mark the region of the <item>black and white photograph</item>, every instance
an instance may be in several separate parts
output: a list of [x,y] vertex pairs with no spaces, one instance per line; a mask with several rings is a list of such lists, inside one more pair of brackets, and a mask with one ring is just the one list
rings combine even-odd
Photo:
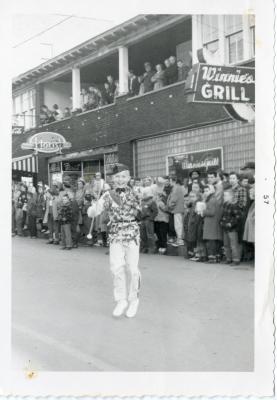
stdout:
[[[172,11],[132,7],[132,3],[104,1],[100,4],[83,0],[79,5],[70,0],[57,10],[37,7],[14,8],[11,18],[11,132],[8,145],[11,149],[10,207],[6,217],[10,221],[11,260],[10,353],[11,371],[21,376],[24,395],[31,393],[32,382],[38,386],[44,373],[80,373],[98,382],[91,393],[105,395],[105,378],[130,373],[149,374],[199,373],[204,382],[209,373],[252,378],[261,366],[258,361],[261,318],[257,313],[259,308],[265,319],[264,351],[266,370],[273,371],[273,336],[271,294],[265,301],[262,297],[273,290],[272,266],[273,242],[273,154],[273,131],[267,130],[266,116],[259,108],[267,89],[260,93],[255,84],[261,73],[260,56],[263,45],[255,26],[261,21],[254,1],[244,1],[248,8],[230,5],[208,9],[199,1],[194,13],[190,0]],[[234,388],[226,392],[210,392],[214,395],[246,394]],[[132,393],[122,390],[118,380],[115,395]],[[272,4],[266,1],[264,14],[273,12]],[[156,395],[170,393],[170,389],[157,389]],[[273,384],[266,386],[265,395],[273,390]],[[269,153],[261,155],[262,147],[267,145]],[[269,124],[274,123],[268,107]],[[267,242],[269,250],[260,250]],[[274,379],[269,374],[265,381]]]

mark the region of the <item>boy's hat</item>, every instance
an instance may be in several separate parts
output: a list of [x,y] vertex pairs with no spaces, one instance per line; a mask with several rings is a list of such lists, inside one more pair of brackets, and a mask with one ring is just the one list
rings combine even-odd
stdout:
[[115,175],[120,172],[124,171],[128,171],[130,170],[128,166],[124,164],[120,163],[115,163],[113,167],[111,172],[106,175],[108,175],[113,176],[111,175]]

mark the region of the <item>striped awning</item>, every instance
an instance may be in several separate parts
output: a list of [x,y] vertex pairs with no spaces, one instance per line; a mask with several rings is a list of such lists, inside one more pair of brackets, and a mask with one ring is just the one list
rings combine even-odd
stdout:
[[13,170],[24,171],[33,173],[37,173],[38,171],[38,160],[37,155],[29,154],[29,155],[12,159],[12,168]]

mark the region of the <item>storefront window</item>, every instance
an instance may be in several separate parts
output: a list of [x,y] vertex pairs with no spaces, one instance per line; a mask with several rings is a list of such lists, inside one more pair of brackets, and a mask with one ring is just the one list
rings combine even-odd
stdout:
[[83,177],[86,183],[90,183],[96,172],[101,172],[101,164],[100,160],[93,160],[89,161],[84,161],[83,164]]

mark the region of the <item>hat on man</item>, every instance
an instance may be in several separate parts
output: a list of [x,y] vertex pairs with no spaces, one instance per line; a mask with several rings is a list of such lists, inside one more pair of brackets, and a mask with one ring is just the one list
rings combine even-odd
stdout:
[[129,167],[127,165],[120,163],[115,163],[113,167],[112,168],[111,172],[107,173],[107,175],[116,175],[116,174],[121,172],[124,171],[129,171]]
[[151,187],[145,187],[143,190],[143,200],[150,200],[148,199],[153,198],[153,191]]
[[159,176],[157,179],[156,184],[159,185],[164,185],[166,181],[163,177]]
[[256,170],[255,169],[255,162],[247,162],[241,169],[241,170],[250,169]]
[[200,177],[201,174],[199,170],[193,170],[189,172],[189,177],[192,177],[192,174],[196,172]]
[[84,186],[86,184],[85,180],[81,177],[79,177],[78,180],[78,182],[81,182]]
[[70,186],[71,188],[71,180],[70,176],[67,175],[63,177],[63,184],[64,186],[69,188]]

